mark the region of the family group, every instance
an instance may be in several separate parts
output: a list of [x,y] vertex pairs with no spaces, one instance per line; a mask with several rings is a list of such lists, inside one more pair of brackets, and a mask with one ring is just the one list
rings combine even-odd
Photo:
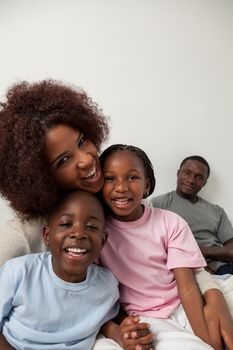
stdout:
[[224,209],[201,198],[198,194],[206,183],[210,174],[210,166],[203,157],[196,155],[185,158],[178,169],[176,190],[153,198],[156,180],[152,163],[145,152],[135,145],[114,144],[102,151],[101,146],[107,141],[109,133],[108,120],[99,107],[83,90],[53,79],[34,83],[22,82],[10,86],[0,110],[0,193],[15,212],[15,216],[0,229],[0,350],[65,350],[169,350],[216,350],[233,349],[233,227]]

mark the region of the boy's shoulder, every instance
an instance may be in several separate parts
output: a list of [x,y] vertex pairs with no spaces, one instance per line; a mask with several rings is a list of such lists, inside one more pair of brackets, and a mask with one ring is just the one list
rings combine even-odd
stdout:
[[99,280],[100,279],[109,283],[110,281],[114,284],[117,284],[118,286],[118,282],[117,280],[113,274],[108,268],[98,265],[94,263],[92,265],[93,274],[94,272],[97,276]]
[[91,271],[92,275],[91,282],[93,289],[94,287],[95,295],[96,293],[102,296],[99,298],[101,298],[107,302],[114,300],[116,302],[119,298],[119,292],[118,285],[119,285],[118,281],[113,274],[108,268],[93,263],[91,266]]

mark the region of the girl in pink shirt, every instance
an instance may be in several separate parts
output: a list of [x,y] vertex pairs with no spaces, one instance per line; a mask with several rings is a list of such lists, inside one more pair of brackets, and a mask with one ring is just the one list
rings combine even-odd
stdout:
[[[203,299],[193,274],[193,269],[207,266],[193,235],[186,222],[176,214],[165,210],[146,207],[141,204],[142,199],[147,197],[153,192],[155,185],[155,179],[152,165],[145,152],[136,147],[124,145],[113,145],[103,152],[100,158],[104,177],[103,198],[110,212],[107,222],[106,228],[108,239],[106,244],[100,255],[100,262],[111,270],[120,282],[121,305],[126,314],[134,316],[139,315],[140,321],[149,323],[151,332],[155,334],[155,339],[153,343],[137,346],[136,349],[150,349],[153,345],[157,350],[178,349],[193,350],[212,349],[222,349],[221,339],[216,339],[216,334],[212,334],[209,320],[209,315],[205,309]],[[232,329],[232,320],[223,298],[222,303],[225,313],[223,322],[219,315],[219,325],[225,321],[225,314],[229,324],[226,329]],[[231,335],[224,331],[221,335],[230,348],[233,349],[233,339]],[[134,349],[131,337],[128,335],[128,349]],[[219,291],[211,290],[213,294]],[[127,339],[125,343],[127,347]]]

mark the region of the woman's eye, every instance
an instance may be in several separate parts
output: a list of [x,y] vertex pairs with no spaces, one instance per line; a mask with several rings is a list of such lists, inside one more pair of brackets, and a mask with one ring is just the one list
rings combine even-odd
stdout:
[[69,158],[69,156],[65,156],[60,159],[59,160],[56,165],[57,169],[58,168],[65,164]]
[[80,139],[78,141],[78,146],[82,146],[86,141],[86,138],[83,134]]

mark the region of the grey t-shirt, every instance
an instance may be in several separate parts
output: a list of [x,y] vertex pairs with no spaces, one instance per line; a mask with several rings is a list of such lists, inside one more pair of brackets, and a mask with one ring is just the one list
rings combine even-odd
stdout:
[[[196,203],[193,203],[186,199],[181,197],[174,191],[150,199],[153,207],[156,207],[170,210],[178,214],[186,220],[190,227],[199,245],[208,246],[220,246],[228,240],[233,238],[233,227],[223,208],[217,205],[211,203],[200,197]],[[227,263],[210,259],[209,259],[207,259],[208,265],[214,272],[221,266]]]

